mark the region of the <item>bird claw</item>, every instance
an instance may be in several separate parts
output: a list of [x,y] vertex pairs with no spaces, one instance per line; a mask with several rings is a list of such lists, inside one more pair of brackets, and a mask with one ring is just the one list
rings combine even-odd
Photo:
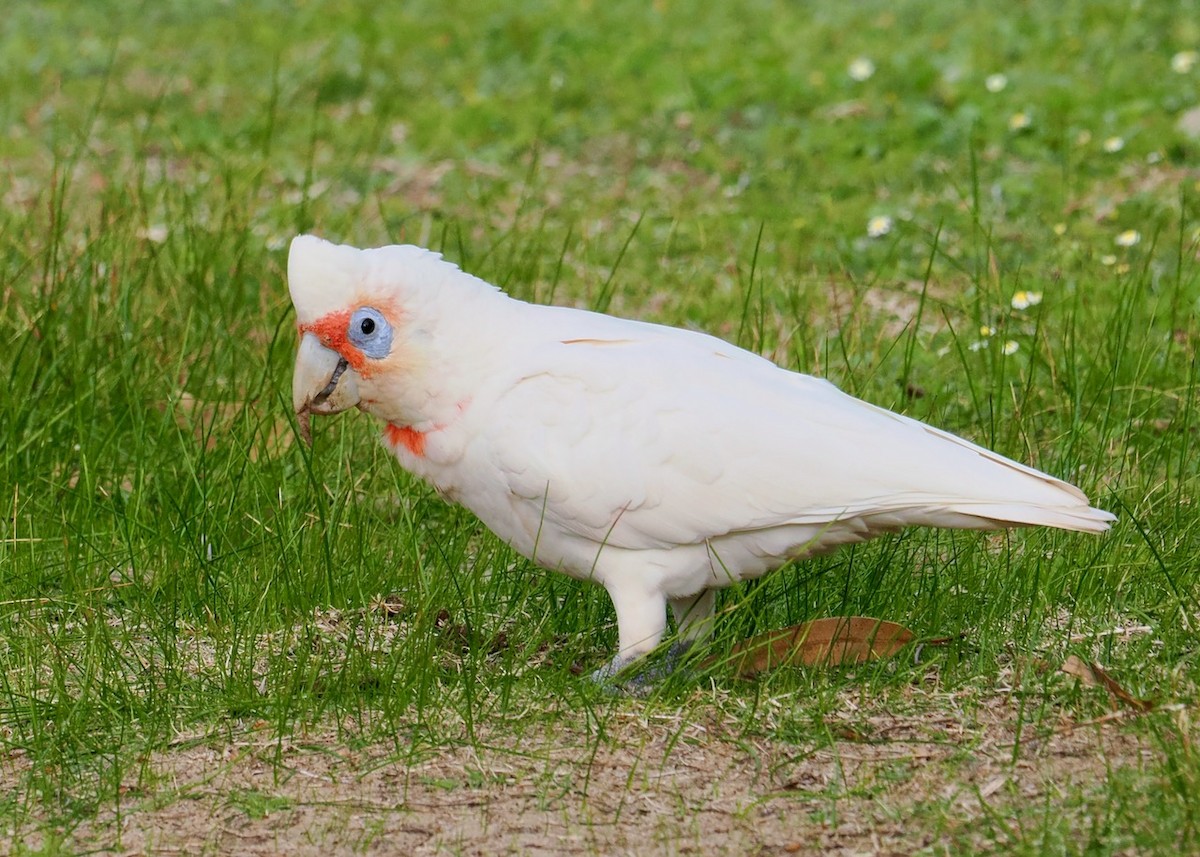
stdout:
[[[633,657],[616,655],[604,666],[593,672],[590,677],[593,682],[611,694],[623,694],[639,697],[647,696],[654,687],[676,673],[676,669],[692,646],[692,642],[687,640],[676,640],[668,648],[658,663],[646,664],[646,658],[638,656]],[[619,678],[624,672],[629,678]]]
[[622,687],[622,682],[617,681],[617,676],[628,666],[637,659],[616,655],[608,663],[591,673],[590,679],[594,684],[607,691],[614,694],[619,693]]

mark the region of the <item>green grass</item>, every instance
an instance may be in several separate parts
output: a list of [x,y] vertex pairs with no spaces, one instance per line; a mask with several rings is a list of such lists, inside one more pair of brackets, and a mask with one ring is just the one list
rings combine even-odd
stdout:
[[[970,710],[999,695],[1013,701],[1019,737],[1104,715],[1107,698],[1054,672],[1068,653],[1096,660],[1161,710],[1107,726],[1149,750],[1044,800],[1007,802],[1004,818],[933,800],[909,818],[916,849],[1098,854],[1200,850],[1200,767],[1194,748],[1197,680],[1200,239],[1200,142],[1176,128],[1179,115],[1200,103],[1200,69],[1172,72],[1171,56],[1200,46],[1200,19],[1190,2],[1034,2],[1007,13],[985,5],[653,2],[90,4],[16,3],[0,33],[0,609],[0,753],[13,788],[0,795],[0,826],[43,835],[13,849],[72,850],[76,827],[157,787],[148,758],[188,735],[298,734],[335,722],[348,742],[390,742],[401,765],[495,734],[584,719],[596,744],[611,740],[607,724],[633,709],[731,719],[745,740],[769,740],[802,754],[838,743],[828,724],[851,696],[884,710],[904,708],[910,688],[934,686]],[[901,621],[924,638],[963,634],[960,643],[907,660],[842,671],[785,671],[745,684],[720,671],[668,681],[650,700],[611,699],[578,676],[604,662],[616,640],[605,593],[536,569],[396,467],[365,417],[318,421],[312,450],[295,441],[288,394],[294,331],[284,278],[286,240],[302,229],[360,245],[422,242],[514,294],[707,330],[1076,482],[1122,520],[1108,536],[910,532],[807,563],[727,593],[715,652],[751,634],[820,616],[859,613]],[[287,799],[249,789],[228,797],[243,816],[286,810]],[[809,809],[834,823],[845,796],[832,793]],[[885,796],[909,775],[899,765],[868,787]],[[875,61],[875,75],[856,83],[846,69],[860,55]],[[468,771],[445,789],[485,786],[488,774]],[[893,218],[888,235],[867,237],[872,216]],[[1039,305],[1013,309],[1018,290],[1041,293]],[[1097,634],[1121,624],[1149,627],[1130,636]],[[394,616],[377,607],[389,595],[403,602]],[[1008,85],[990,93],[984,78],[998,72]]]

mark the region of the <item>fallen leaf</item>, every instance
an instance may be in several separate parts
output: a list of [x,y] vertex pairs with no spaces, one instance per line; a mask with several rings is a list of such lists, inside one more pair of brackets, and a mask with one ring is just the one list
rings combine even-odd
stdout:
[[1096,687],[1099,683],[1089,664],[1077,656],[1069,655],[1060,668],[1061,672],[1079,679],[1082,684],[1087,687]]
[[1113,698],[1137,711],[1149,711],[1155,707],[1154,701],[1136,698],[1125,689],[1106,671],[1094,662],[1087,662],[1074,655],[1069,655],[1059,670],[1078,679],[1086,687],[1104,687]]
[[737,675],[746,678],[783,665],[830,666],[862,663],[866,661],[890,657],[914,639],[912,632],[897,623],[866,617],[828,617],[757,636],[735,645],[729,659]]

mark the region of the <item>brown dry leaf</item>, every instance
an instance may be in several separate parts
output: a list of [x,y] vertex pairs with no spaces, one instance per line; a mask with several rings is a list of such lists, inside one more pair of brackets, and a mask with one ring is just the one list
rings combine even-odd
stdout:
[[1079,679],[1082,684],[1087,687],[1097,687],[1099,683],[1089,664],[1075,655],[1069,655],[1060,668],[1061,672]]
[[747,678],[782,665],[831,666],[859,663],[892,656],[915,638],[912,632],[897,623],[866,617],[829,617],[756,636],[735,646],[730,659],[738,676]]
[[1155,702],[1135,697],[1126,690],[1109,674],[1095,662],[1087,662],[1074,655],[1069,655],[1059,671],[1077,678],[1086,687],[1104,687],[1114,699],[1138,711],[1148,711],[1155,707]]

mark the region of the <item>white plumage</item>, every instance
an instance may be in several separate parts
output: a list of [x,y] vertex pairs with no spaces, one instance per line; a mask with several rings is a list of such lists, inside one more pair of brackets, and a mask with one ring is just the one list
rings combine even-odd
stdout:
[[[766,360],[711,336],[572,309],[534,305],[515,300],[420,248],[395,246],[362,251],[303,235],[292,242],[288,279],[303,337],[293,386],[297,413],[331,413],[356,405],[388,422],[384,438],[404,466],[474,512],[494,533],[540,565],[603,584],[616,605],[620,648],[606,674],[657,646],[664,632],[666,604],[671,603],[688,639],[704,632],[712,607],[711,589],[760,575],[789,561],[911,525],[987,529],[1035,524],[1094,533],[1107,530],[1114,516],[1095,508],[1077,488],[927,425],[848,396],[826,381],[784,370]],[[362,331],[368,314],[373,337],[386,324],[389,343],[386,353]]]

